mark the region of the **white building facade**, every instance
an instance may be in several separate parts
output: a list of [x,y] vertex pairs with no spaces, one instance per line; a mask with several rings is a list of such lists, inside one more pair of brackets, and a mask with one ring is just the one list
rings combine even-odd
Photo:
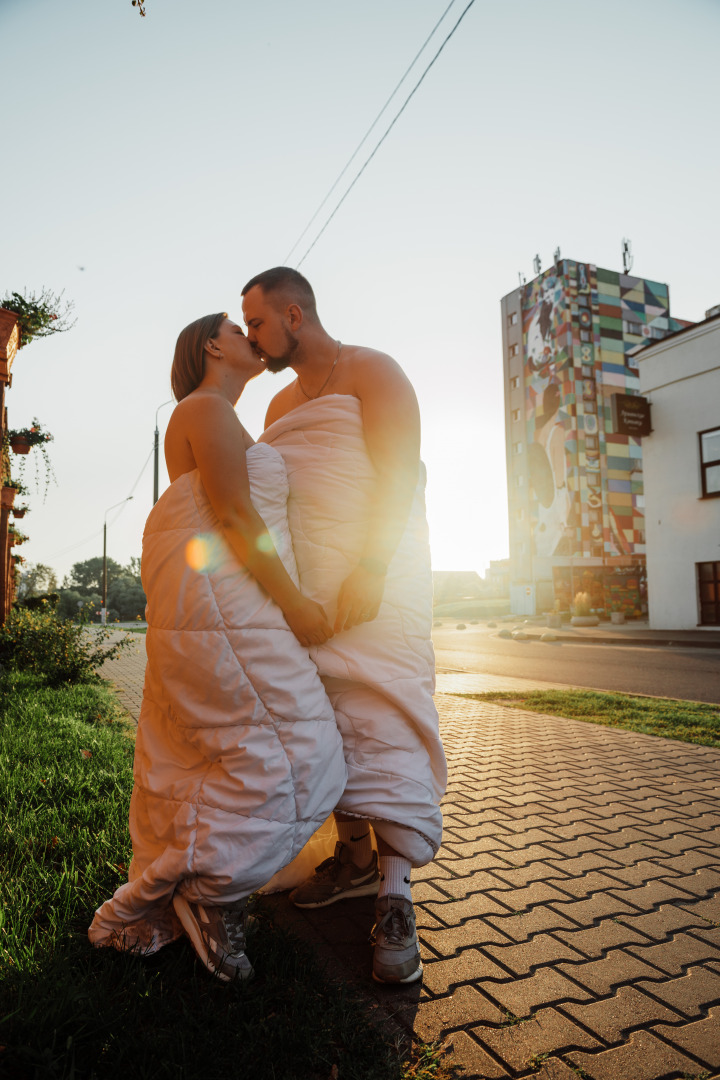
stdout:
[[647,570],[650,626],[654,629],[676,629],[718,628],[720,624],[720,308],[714,308],[703,321],[639,350],[640,391],[652,404],[652,434],[643,438]]

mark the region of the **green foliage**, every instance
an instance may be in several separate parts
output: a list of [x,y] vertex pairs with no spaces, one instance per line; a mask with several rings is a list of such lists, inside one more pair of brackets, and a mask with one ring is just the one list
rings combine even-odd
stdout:
[[[102,593],[103,563],[102,555],[73,564],[70,573],[66,577],[63,584],[65,588],[76,589],[80,594]],[[111,558],[106,559],[108,588],[115,577],[123,573],[123,567],[117,562]]]
[[57,575],[51,567],[41,563],[34,564],[28,563],[26,569],[22,572],[18,586],[17,597],[23,600],[43,594],[55,592],[57,588]]
[[456,695],[477,700],[492,700],[511,707],[611,726],[703,745],[720,747],[720,706],[676,699],[654,698],[626,694],[563,690],[521,692],[503,691]]
[[[144,616],[146,601],[140,578],[140,559],[133,557],[127,566],[123,567],[113,559],[107,559],[107,604],[109,618],[127,621]],[[68,599],[62,598],[61,611],[63,618],[77,618],[77,599],[87,597],[91,611],[99,608],[101,603],[103,562],[102,557],[95,557],[75,564],[65,579],[63,593],[69,592]]]
[[15,488],[18,495],[27,495],[30,493],[28,487],[18,479],[13,479],[9,476],[6,476],[3,482],[3,487],[11,487]]
[[147,958],[90,948],[86,933],[95,909],[126,880],[130,853],[127,819],[132,780],[133,743],[112,695],[102,685],[86,685],[50,690],[36,676],[6,674],[2,688],[6,707],[0,722],[0,788],[6,796],[0,805],[0,942],[4,971],[0,986],[0,1015],[4,1017],[0,1071],[15,1080],[236,1080],[329,1080],[447,1080],[457,1072],[443,1063],[440,1047],[419,1045],[404,1066],[395,1044],[369,1019],[366,1004],[352,989],[328,978],[311,950],[273,922],[272,902],[259,902],[248,949],[257,970],[254,981],[226,987],[209,978],[184,939]]
[[111,644],[107,643],[113,632],[108,629],[89,629],[84,624],[61,620],[48,602],[38,610],[13,608],[0,632],[0,662],[16,672],[28,672],[43,677],[52,687],[64,683],[76,683],[97,678],[96,669],[106,660],[116,657],[132,640],[129,636]]
[[38,446],[42,450],[45,444],[54,440],[54,436],[48,431],[44,430],[40,422],[37,418],[33,418],[30,427],[11,429],[7,430],[7,437],[10,442],[15,436],[21,436],[33,446]]
[[[57,484],[53,468],[47,448],[47,444],[53,440],[53,435],[44,429],[37,418],[33,419],[30,427],[8,430],[4,436],[4,444],[9,445],[12,436],[22,436],[30,442],[31,448],[39,450],[42,456],[44,468],[44,497],[45,499],[51,481]],[[29,455],[19,455],[17,467],[21,481],[19,485],[17,481],[11,481],[11,485],[25,493],[29,490],[23,483]],[[39,491],[41,485],[38,458],[34,455],[35,475],[35,490]]]
[[74,306],[72,302],[63,301],[63,292],[56,294],[44,288],[38,294],[31,292],[9,292],[0,301],[0,306],[15,313],[18,317],[20,336],[19,348],[28,344],[35,338],[40,338],[71,329],[75,323],[70,317]]
[[79,622],[93,622],[99,619],[99,613],[102,601],[99,593],[87,595],[75,590],[62,589],[59,593],[59,602],[57,612],[59,619]]
[[56,609],[60,600],[60,595],[56,592],[51,592],[40,595],[33,595],[23,599],[15,599],[15,606],[20,609],[35,610],[43,610],[46,604],[52,609]]
[[108,607],[116,612],[119,619],[125,621],[144,616],[146,599],[142,586],[129,576],[123,575],[115,580],[108,588]]

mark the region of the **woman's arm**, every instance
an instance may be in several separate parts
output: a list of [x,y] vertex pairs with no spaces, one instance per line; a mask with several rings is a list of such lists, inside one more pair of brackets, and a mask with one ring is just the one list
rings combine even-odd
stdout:
[[305,646],[321,644],[333,635],[321,605],[302,596],[284,567],[263,520],[252,505],[242,428],[233,408],[226,399],[210,394],[199,394],[188,398],[178,405],[174,418],[174,440],[181,434],[187,440],[204,488],[232,550],[282,610],[295,636]]

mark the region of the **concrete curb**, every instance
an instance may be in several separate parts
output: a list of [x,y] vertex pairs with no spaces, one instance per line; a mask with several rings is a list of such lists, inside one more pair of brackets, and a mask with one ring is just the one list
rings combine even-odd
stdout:
[[[696,639],[630,637],[629,635],[621,636],[574,636],[546,628],[543,632],[553,634],[557,642],[586,645],[597,644],[629,646],[638,645],[643,646],[697,648],[710,649],[720,649],[720,640],[702,638]],[[526,637],[520,640],[541,642],[541,635],[524,630]]]

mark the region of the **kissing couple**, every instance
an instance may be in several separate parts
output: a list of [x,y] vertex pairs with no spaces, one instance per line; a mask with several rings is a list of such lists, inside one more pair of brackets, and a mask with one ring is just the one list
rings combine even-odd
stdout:
[[[151,953],[185,933],[204,966],[223,982],[251,976],[253,969],[245,951],[246,901],[251,892],[293,888],[289,898],[300,908],[316,908],[354,897],[376,895],[372,977],[384,983],[412,983],[422,975],[410,886],[411,869],[431,862],[440,846],[446,767],[433,700],[432,591],[417,400],[409,381],[394,359],[373,349],[340,343],[322,328],[311,285],[298,271],[280,266],[253,277],[242,290],[245,331],[223,313],[201,317],[180,332],[170,377],[176,404],[164,441],[170,483],[147,519],[143,540],[142,579],[147,598],[147,669],[136,743],[130,821],[133,854],[128,880],[97,911],[88,933],[92,944]],[[289,366],[297,377],[270,402],[264,434],[255,443],[234,410],[247,383],[266,368],[277,373]]]

